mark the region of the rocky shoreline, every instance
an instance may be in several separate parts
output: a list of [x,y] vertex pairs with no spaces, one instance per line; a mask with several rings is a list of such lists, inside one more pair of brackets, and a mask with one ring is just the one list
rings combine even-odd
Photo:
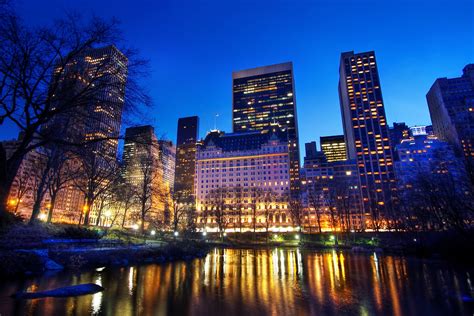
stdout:
[[205,257],[210,250],[210,246],[202,242],[189,241],[183,242],[178,241],[167,243],[163,245],[127,245],[105,248],[96,248],[92,247],[82,248],[42,249],[0,250],[0,279],[5,279],[38,275],[48,271],[68,270],[75,271],[79,270],[111,266],[124,266],[153,263],[161,263],[182,260],[188,260]]

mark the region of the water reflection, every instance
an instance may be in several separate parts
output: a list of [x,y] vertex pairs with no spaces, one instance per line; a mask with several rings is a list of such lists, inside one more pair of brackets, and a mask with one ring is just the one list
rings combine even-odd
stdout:
[[[470,274],[466,271],[456,271],[440,264],[399,257],[386,256],[375,253],[368,255],[333,251],[316,253],[290,249],[254,250],[216,249],[203,259],[187,262],[112,269],[108,268],[101,272],[94,271],[73,275],[62,273],[22,282],[0,284],[0,315],[18,314],[35,315],[82,315],[86,314],[109,315],[212,315],[311,315],[319,314],[396,315],[418,314],[431,315],[461,314],[472,315],[473,306],[461,300],[462,296],[470,297],[472,293]],[[20,289],[40,290],[87,282],[94,282],[105,287],[106,291],[92,295],[62,299],[54,298],[17,302],[6,296]]]

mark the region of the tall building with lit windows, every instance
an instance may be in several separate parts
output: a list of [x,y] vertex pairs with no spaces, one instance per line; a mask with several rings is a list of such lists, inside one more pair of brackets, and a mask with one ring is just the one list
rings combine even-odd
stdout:
[[[104,47],[88,49],[76,56],[75,60],[66,65],[65,69],[59,72],[56,79],[58,83],[54,95],[53,104],[56,108],[65,104],[71,109],[57,116],[53,121],[43,128],[43,132],[56,133],[55,137],[58,137],[75,142],[85,142],[88,149],[95,154],[112,161],[117,158],[118,148],[118,138],[121,127],[122,114],[125,101],[125,88],[128,69],[128,59],[114,45]],[[77,106],[68,106],[69,102],[77,102]]]
[[[53,137],[76,143],[84,143],[84,146],[73,146],[66,150],[81,151],[83,155],[97,160],[99,165],[108,168],[117,163],[118,145],[123,109],[125,102],[125,90],[128,72],[128,58],[113,45],[85,49],[82,53],[78,54],[62,69],[57,68],[54,73],[55,79],[55,89],[52,102],[53,107],[66,106],[65,111],[58,115],[50,122],[42,127],[42,133],[52,134]],[[58,221],[69,222],[77,222],[83,209],[84,194],[72,180],[65,188],[58,193],[54,214]],[[82,163],[77,159],[73,159],[70,163],[78,167]],[[74,102],[75,106],[71,106],[70,102]]]
[[290,161],[291,192],[295,196],[299,191],[300,186],[299,179],[299,171],[300,167],[297,118],[293,66],[294,65],[290,62],[233,72],[233,132],[238,133],[248,131],[260,131],[268,128],[273,124],[277,124],[287,130]]
[[385,225],[385,220],[390,218],[392,210],[391,206],[394,201],[395,180],[393,162],[393,154],[389,138],[389,133],[382,95],[375,53],[371,51],[363,53],[346,52],[341,54],[340,66],[339,93],[345,139],[347,145],[348,159],[355,159],[360,179],[360,188],[364,211],[372,219],[368,224],[375,228],[379,228]]
[[194,182],[195,174],[196,152],[196,146],[199,135],[199,119],[196,115],[191,117],[180,118],[178,121],[177,135],[176,152],[175,169],[174,192],[176,197],[181,203],[194,204]]
[[347,160],[347,152],[345,140],[343,135],[337,135],[333,136],[328,136],[320,137],[321,150],[322,150],[326,157],[328,162],[343,161]]
[[474,64],[469,64],[464,67],[462,76],[455,78],[440,78],[435,81],[426,96],[428,103],[434,134],[444,141],[448,142],[455,147],[458,152],[460,152],[474,164]]

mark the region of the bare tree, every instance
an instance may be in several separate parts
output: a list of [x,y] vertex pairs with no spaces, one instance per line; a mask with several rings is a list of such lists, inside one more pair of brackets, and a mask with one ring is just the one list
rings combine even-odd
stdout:
[[289,200],[289,210],[290,214],[293,224],[297,225],[300,233],[302,231],[303,217],[304,213],[304,209],[302,205],[300,196],[298,195],[288,194]]
[[172,212],[171,216],[172,224],[172,230],[176,232],[183,223],[183,222],[186,218],[187,213],[186,204],[179,202],[182,200],[181,193],[176,193],[173,195],[172,208]]
[[263,206],[264,207],[263,212],[265,220],[266,241],[268,244],[269,238],[269,229],[271,220],[273,216],[272,206],[280,200],[280,197],[271,189],[269,189],[264,191],[262,198]]
[[115,161],[91,152],[88,148],[84,148],[82,151],[78,152],[78,157],[81,161],[81,165],[78,174],[74,179],[75,186],[84,194],[85,200],[83,214],[83,222],[81,215],[81,220],[84,225],[89,225],[90,219],[90,213],[95,205],[97,199],[110,191],[114,184],[119,178],[118,166]]
[[[81,77],[81,85],[70,85],[76,61],[84,59],[89,49],[120,43],[121,35],[115,20],[109,21],[93,18],[86,22],[76,15],[71,15],[48,26],[40,27],[27,27],[19,17],[11,10],[7,10],[4,4],[0,3],[1,18],[0,27],[0,124],[8,121],[17,127],[24,135],[15,151],[7,158],[4,148],[0,145],[0,213],[5,209],[8,195],[18,169],[25,155],[36,148],[49,144],[81,146],[88,142],[95,142],[99,139],[88,139],[72,140],[50,134],[43,128],[59,116],[72,114],[75,109],[84,107],[98,91],[112,90],[117,89],[117,82],[102,79],[106,72],[115,71],[108,60],[98,61],[95,65],[95,72],[90,72],[87,77]],[[150,100],[134,79],[146,73],[145,62],[135,59],[135,51],[122,49],[128,60],[128,68],[126,92],[120,105],[132,111],[137,108],[135,104],[150,104]]]
[[218,230],[221,237],[222,238],[226,228],[230,222],[229,210],[227,210],[226,197],[227,199],[228,190],[222,187],[218,187],[220,188],[212,189],[209,193],[206,199],[209,205],[210,211],[212,217],[215,221],[217,225]]
[[48,193],[50,201],[49,204],[47,221],[49,224],[52,220],[52,218],[55,207],[56,200],[58,196],[59,192],[66,188],[68,184],[71,184],[75,178],[79,173],[79,169],[75,167],[73,162],[68,154],[61,152],[55,154],[57,156],[54,162],[51,166],[50,174],[48,184]]

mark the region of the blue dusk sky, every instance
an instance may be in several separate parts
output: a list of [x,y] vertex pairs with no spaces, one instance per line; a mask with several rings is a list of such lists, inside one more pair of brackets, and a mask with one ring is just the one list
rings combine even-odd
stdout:
[[[139,50],[142,58],[150,59],[152,75],[143,83],[151,92],[155,105],[147,116],[150,124],[154,125],[158,135],[176,141],[177,118],[197,114],[200,118],[200,137],[214,127],[214,115],[218,113],[217,128],[231,132],[232,90],[232,71],[289,61],[293,61],[297,104],[300,144],[315,140],[322,136],[343,133],[337,88],[340,53],[346,51],[360,52],[374,50],[377,58],[388,122],[405,122],[409,125],[431,124],[425,96],[436,77],[458,77],[466,64],[474,62],[474,0],[386,1],[315,0],[311,1],[228,1],[224,0],[208,1],[120,1],[86,0],[82,1],[36,0],[16,0],[17,11],[30,25],[41,25],[61,16],[68,11],[78,11],[84,16],[95,15],[107,18],[119,18],[127,44]],[[9,123],[0,127],[0,139],[14,138],[18,132]]]

